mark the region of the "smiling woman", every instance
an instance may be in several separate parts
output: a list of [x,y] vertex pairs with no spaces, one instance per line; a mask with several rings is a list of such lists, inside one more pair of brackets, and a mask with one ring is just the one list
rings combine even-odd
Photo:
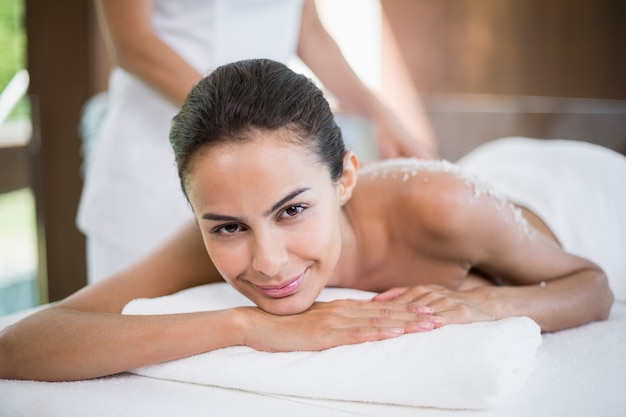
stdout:
[[[249,135],[249,141],[239,147],[219,146],[203,152],[193,163],[186,182],[190,201],[197,216],[207,250],[224,279],[266,311],[276,314],[295,314],[308,309],[331,278],[341,250],[340,229],[343,214],[337,208],[347,200],[356,176],[355,167],[350,164],[338,184],[332,181],[325,164],[311,161],[310,150],[284,140],[287,131],[256,131]],[[298,296],[286,298],[298,292]]]
[[[278,314],[293,314],[303,312],[311,306],[322,289],[330,280],[341,250],[340,230],[341,212],[338,208],[348,200],[356,180],[357,165],[353,154],[346,151],[332,113],[321,91],[307,78],[271,61],[256,61],[230,67],[227,71],[213,72],[213,82],[198,84],[175,119],[170,137],[176,156],[181,183],[197,217],[207,250],[223,278],[267,312]],[[298,292],[299,296],[286,298]]]
[[[0,377],[57,380],[89,378],[119,372],[229,346],[246,345],[264,351],[321,350],[340,345],[387,339],[409,333],[434,330],[444,325],[528,315],[546,331],[555,331],[607,318],[614,299],[604,270],[623,277],[626,265],[619,251],[624,247],[626,198],[620,180],[626,176],[626,158],[603,148],[556,141],[549,149],[535,140],[523,139],[498,141],[498,146],[515,150],[503,164],[525,166],[531,161],[549,161],[532,167],[535,175],[548,177],[560,154],[568,157],[558,163],[560,175],[576,185],[577,194],[593,189],[598,213],[582,228],[599,229],[608,249],[599,260],[584,245],[569,253],[569,243],[542,210],[530,211],[535,204],[516,205],[502,193],[448,162],[402,159],[370,165],[360,174],[355,154],[345,148],[326,99],[309,79],[272,60],[256,59],[220,66],[194,88],[174,121],[170,137],[183,190],[194,212],[196,220],[161,248],[131,268],[87,288],[4,331],[0,337]],[[119,313],[132,299],[157,297],[223,279],[252,301],[256,306],[153,316],[124,316]],[[326,285],[379,292],[372,300],[316,301]],[[575,212],[581,205],[559,197],[560,187],[545,194],[550,202],[561,201],[556,213]],[[477,150],[475,156],[492,155],[475,163],[478,167],[498,162],[505,152]],[[580,174],[583,162],[601,168],[593,176]],[[517,156],[520,140],[528,160]]]

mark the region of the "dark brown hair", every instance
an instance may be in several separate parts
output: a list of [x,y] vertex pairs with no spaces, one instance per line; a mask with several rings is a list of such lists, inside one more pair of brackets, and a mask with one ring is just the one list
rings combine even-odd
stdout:
[[320,89],[308,78],[291,70],[283,64],[265,59],[256,59],[235,62],[217,68],[194,87],[174,120],[170,133],[170,142],[174,152],[181,184],[186,195],[186,180],[193,158],[203,150],[213,145],[249,140],[253,130],[274,130],[285,129],[291,133],[287,139],[310,149],[328,168],[332,181],[339,181],[343,171],[343,158],[346,151],[339,128],[336,124],[328,103]]

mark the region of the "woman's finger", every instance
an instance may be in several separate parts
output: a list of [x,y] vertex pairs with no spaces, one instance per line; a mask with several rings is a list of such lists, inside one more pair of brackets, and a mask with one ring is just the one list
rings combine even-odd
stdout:
[[394,301],[394,299],[403,293],[409,288],[407,287],[395,287],[378,294],[371,299],[374,301]]

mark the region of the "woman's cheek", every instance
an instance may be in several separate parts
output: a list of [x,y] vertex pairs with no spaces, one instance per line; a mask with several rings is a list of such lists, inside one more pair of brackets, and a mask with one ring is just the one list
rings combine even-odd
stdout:
[[[337,257],[340,250],[341,239],[338,225],[334,224],[332,216],[317,216],[313,221],[309,223],[307,232],[300,234],[302,246],[310,252],[311,257],[321,259],[327,262],[330,261],[334,262]],[[302,239],[303,235],[307,238]]]
[[235,245],[226,245],[218,243],[210,243],[206,245],[208,253],[214,265],[218,271],[227,282],[231,283],[245,271],[246,263],[245,250],[239,246]]

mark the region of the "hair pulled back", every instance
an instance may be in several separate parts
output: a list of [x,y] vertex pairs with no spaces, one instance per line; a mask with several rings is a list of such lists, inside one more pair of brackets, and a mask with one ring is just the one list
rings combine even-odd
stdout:
[[250,133],[256,130],[273,130],[285,129],[290,133],[287,139],[308,148],[318,157],[320,162],[328,166],[332,181],[339,181],[343,170],[343,158],[346,151],[340,131],[322,91],[308,78],[291,70],[283,64],[265,59],[253,59],[240,61],[221,66],[204,78],[192,89],[180,111],[174,118],[170,134],[170,142],[174,152],[179,176],[183,190],[186,194],[186,179],[193,159],[203,150],[215,145],[245,141],[250,139]]

